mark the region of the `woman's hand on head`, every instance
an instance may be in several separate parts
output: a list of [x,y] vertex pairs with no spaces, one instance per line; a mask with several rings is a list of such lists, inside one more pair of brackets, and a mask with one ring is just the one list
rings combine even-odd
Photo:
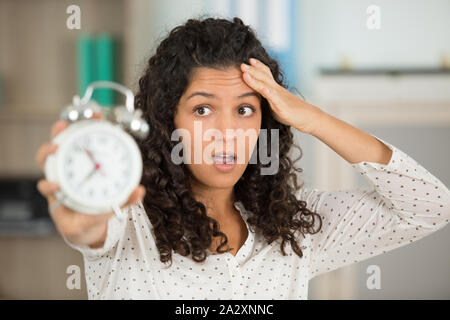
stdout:
[[302,100],[277,83],[274,79],[269,67],[255,58],[250,58],[250,66],[242,62],[241,67],[244,81],[252,88],[259,93],[268,101],[272,111],[273,117],[279,122],[293,127],[302,132],[310,134],[314,132],[314,128],[319,125],[320,119],[324,113],[321,109]]

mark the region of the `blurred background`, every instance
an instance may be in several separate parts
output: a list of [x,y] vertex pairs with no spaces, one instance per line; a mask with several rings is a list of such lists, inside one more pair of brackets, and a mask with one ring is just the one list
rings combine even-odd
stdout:
[[[450,0],[369,0],[188,0],[91,0],[87,1],[39,0],[0,0],[0,299],[87,299],[82,255],[68,247],[56,231],[47,213],[46,201],[36,192],[36,181],[43,177],[34,159],[37,148],[49,138],[51,124],[56,121],[62,108],[70,104],[74,95],[82,93],[89,82],[96,80],[113,80],[135,89],[148,59],[170,30],[188,19],[208,16],[230,18],[237,16],[252,26],[269,52],[280,61],[291,89],[297,88],[305,99],[337,117],[389,142],[408,154],[441,180],[445,185],[450,186]],[[450,235],[448,226],[413,244],[315,278],[310,284],[310,299],[450,299]],[[303,152],[300,164],[306,185],[328,190],[368,188],[368,182],[353,171],[350,165],[317,139],[295,131],[295,137]],[[68,268],[71,264],[79,266],[82,274],[81,289],[67,289]],[[377,265],[381,272],[381,289],[367,289],[368,266]],[[95,98],[104,105],[113,105],[121,101],[109,92],[99,92]],[[75,28],[74,5],[80,9],[80,29]]]

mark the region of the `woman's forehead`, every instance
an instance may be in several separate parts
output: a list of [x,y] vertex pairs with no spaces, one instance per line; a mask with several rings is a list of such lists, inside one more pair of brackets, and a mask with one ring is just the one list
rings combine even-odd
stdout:
[[200,67],[193,70],[186,92],[187,93],[197,90],[211,90],[219,92],[223,90],[231,89],[238,95],[243,93],[239,91],[255,91],[246,84],[242,77],[242,71],[236,67],[231,67],[224,69],[217,69],[204,67]]

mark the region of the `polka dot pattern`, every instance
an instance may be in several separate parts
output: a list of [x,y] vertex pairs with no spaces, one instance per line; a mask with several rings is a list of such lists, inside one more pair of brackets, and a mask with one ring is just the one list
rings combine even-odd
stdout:
[[[234,257],[231,253],[215,254],[209,251],[206,260],[201,264],[173,252],[173,266],[160,262],[154,234],[142,203],[125,208],[128,217],[121,221],[114,217],[109,220],[107,236],[104,247],[96,249],[72,244],[63,237],[67,244],[84,255],[85,273],[89,299],[186,299],[190,300],[209,299],[223,300],[228,299],[307,299],[309,280],[318,275],[408,244],[434,232],[448,223],[450,214],[450,192],[440,181],[410,157],[390,144],[378,138],[394,151],[388,165],[370,162],[363,162],[352,164],[355,170],[365,176],[372,185],[372,190],[344,190],[330,192],[304,187],[298,191],[297,198],[307,202],[308,208],[319,213],[323,220],[322,231],[299,240],[304,255],[301,259],[294,253],[289,244],[285,247],[287,255],[283,256],[280,250],[280,239],[268,245],[259,230],[252,232],[249,228],[248,238]],[[247,224],[248,213],[241,202],[236,202],[235,206]]]
[[449,222],[450,210],[450,192],[446,186],[413,159],[402,151],[384,140],[374,136],[391,149],[393,153],[389,163],[385,165],[373,162],[361,162],[352,164],[353,168],[367,179],[372,186],[370,190],[344,190],[332,192],[320,191],[316,189],[301,188],[299,198],[307,202],[309,210],[316,210],[322,217],[323,228],[320,232],[311,236],[312,255],[309,267],[309,278],[328,272],[349,264],[361,261],[408,244],[418,240],[445,226]]

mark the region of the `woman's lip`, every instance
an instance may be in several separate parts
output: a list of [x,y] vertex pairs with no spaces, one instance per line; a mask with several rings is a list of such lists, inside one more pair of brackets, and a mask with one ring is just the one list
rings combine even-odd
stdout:
[[221,157],[217,156],[215,157],[213,156],[212,158],[215,168],[219,170],[220,171],[225,172],[229,171],[233,169],[236,163],[236,160],[233,156],[233,160],[231,162],[227,163],[225,162],[226,158],[227,157]]
[[229,171],[233,169],[235,165],[235,163],[226,164],[222,164],[214,162],[214,166],[220,171],[225,172]]

